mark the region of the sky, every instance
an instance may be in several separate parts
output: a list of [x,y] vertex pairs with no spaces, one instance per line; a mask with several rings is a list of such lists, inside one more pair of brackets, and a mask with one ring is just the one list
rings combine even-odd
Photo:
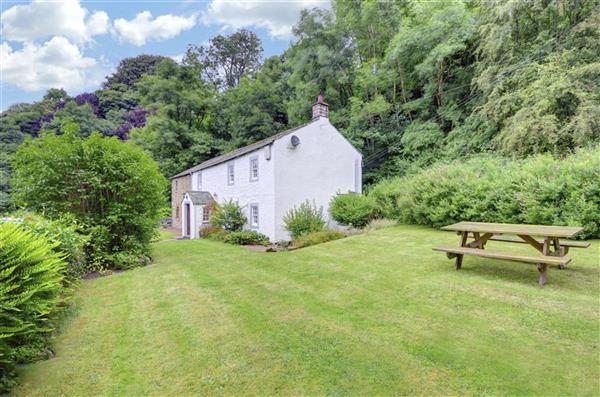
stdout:
[[110,1],[51,0],[13,1],[0,0],[0,109],[4,110],[12,104],[40,100],[48,88],[64,88],[71,96],[99,88],[105,76],[113,72],[121,59],[142,54],[154,54],[168,56],[180,61],[188,44],[205,45],[210,38],[220,34],[229,34],[242,27],[256,32],[262,41],[265,57],[282,53],[293,40],[291,29],[296,22],[302,9],[315,7],[330,8],[329,0],[259,0],[237,1],[230,0]]

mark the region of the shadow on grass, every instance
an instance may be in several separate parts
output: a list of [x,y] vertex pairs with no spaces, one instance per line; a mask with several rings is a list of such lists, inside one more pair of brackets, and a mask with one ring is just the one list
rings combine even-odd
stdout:
[[[463,273],[467,279],[470,274],[486,278],[492,280],[500,280],[514,282],[524,285],[538,285],[539,275],[535,264],[505,261],[483,261],[472,258],[465,257],[461,269],[457,273]],[[598,280],[600,276],[600,269],[584,267],[579,267],[576,265],[571,264],[564,269],[560,269],[554,266],[548,268],[546,285],[551,285],[574,290],[581,289],[583,286],[577,280]],[[448,260],[447,272],[457,272],[454,268],[454,260]]]

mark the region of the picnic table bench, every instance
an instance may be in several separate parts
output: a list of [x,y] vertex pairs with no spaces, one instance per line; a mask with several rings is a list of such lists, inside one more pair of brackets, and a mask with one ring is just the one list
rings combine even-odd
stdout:
[[[455,231],[460,237],[459,247],[450,247],[444,246],[432,248],[436,251],[445,252],[450,260],[456,257],[455,266],[456,270],[460,270],[464,255],[474,255],[482,257],[530,263],[535,263],[540,274],[539,283],[542,287],[546,282],[546,275],[548,266],[553,265],[563,269],[571,260],[567,255],[570,248],[586,248],[591,245],[586,242],[565,240],[562,238],[572,238],[584,229],[579,227],[528,225],[470,222],[461,222],[443,227],[442,230]],[[489,240],[498,242],[530,244],[541,254],[533,255],[519,255],[502,252],[496,252],[485,250],[485,245]],[[469,242],[470,237],[474,240]]]

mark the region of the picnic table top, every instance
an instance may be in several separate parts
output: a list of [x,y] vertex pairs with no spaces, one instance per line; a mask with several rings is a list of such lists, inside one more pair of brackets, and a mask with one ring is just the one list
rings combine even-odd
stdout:
[[548,237],[556,237],[571,238],[584,229],[581,227],[555,226],[520,224],[486,223],[476,222],[460,222],[455,224],[442,227],[442,230],[447,230],[469,232],[491,233],[498,234],[504,233],[509,234],[534,235]]

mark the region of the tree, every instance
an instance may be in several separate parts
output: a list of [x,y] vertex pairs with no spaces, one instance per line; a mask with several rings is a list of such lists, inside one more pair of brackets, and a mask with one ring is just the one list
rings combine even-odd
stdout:
[[42,213],[55,220],[67,214],[74,217],[81,226],[83,232],[90,235],[90,244],[87,251],[89,261],[100,268],[125,268],[141,264],[140,259],[149,255],[149,244],[157,229],[161,209],[165,204],[166,180],[160,173],[157,165],[143,150],[132,143],[124,143],[115,138],[105,138],[96,132],[87,138],[79,138],[79,125],[67,122],[62,129],[62,135],[44,132],[40,138],[26,140],[13,158],[13,171],[12,183],[15,202],[20,206]]
[[263,51],[260,40],[255,33],[247,30],[242,29],[228,36],[218,35],[210,40],[208,46],[201,46],[189,45],[184,61],[185,65],[201,65],[203,78],[211,82],[220,89],[230,88],[236,86],[244,76],[250,76],[259,68]]
[[237,148],[270,136],[284,129],[288,126],[286,103],[290,94],[285,78],[286,70],[282,61],[278,56],[267,59],[259,71],[251,78],[243,78],[238,85],[223,92],[217,99],[218,117],[215,118],[211,129],[214,135],[228,141],[228,148]]
[[142,54],[135,57],[127,58],[123,59],[119,64],[116,71],[111,75],[106,77],[106,81],[103,85],[104,88],[111,88],[117,84],[124,84],[129,87],[133,87],[133,85],[145,75],[154,73],[156,66],[162,61],[169,58],[163,56]]

